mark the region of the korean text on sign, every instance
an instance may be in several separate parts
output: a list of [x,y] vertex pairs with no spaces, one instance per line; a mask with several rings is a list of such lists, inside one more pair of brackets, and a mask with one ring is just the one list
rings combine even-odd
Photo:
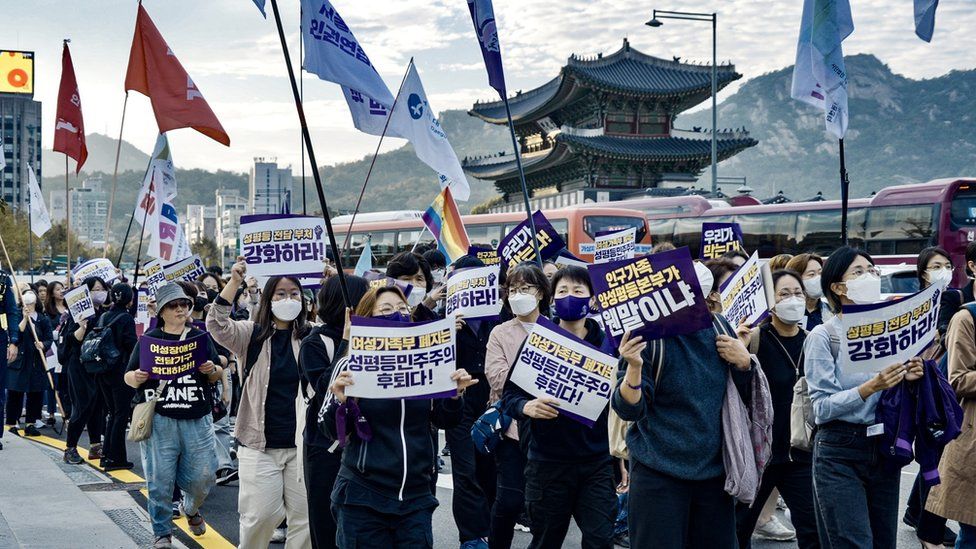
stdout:
[[65,303],[73,320],[76,322],[92,317],[95,313],[93,302],[90,296],[90,291],[86,285],[82,285],[69,291],[64,294]]
[[636,246],[636,228],[632,227],[631,228],[606,234],[598,234],[594,241],[594,263],[603,263],[625,259],[630,259],[634,257]]
[[145,276],[147,285],[149,291],[149,295],[154,296],[158,288],[166,282],[166,278],[162,262],[158,259],[154,259],[154,260],[143,265],[143,275]]
[[741,228],[738,223],[702,223],[701,252],[701,258],[706,260],[720,257],[729,252],[735,250],[745,250],[742,244],[743,238]]
[[140,370],[148,372],[151,379],[172,380],[180,377],[192,371],[208,360],[208,334],[198,334],[197,336],[184,340],[174,341],[145,336],[140,339]]
[[194,255],[190,257],[165,266],[163,269],[166,282],[183,280],[190,281],[194,281],[201,275],[206,273],[206,269],[199,255]]
[[450,378],[456,368],[456,356],[454,322],[452,318],[426,323],[400,323],[371,318],[353,317],[350,335],[347,369],[352,375],[355,384],[346,389],[347,396],[366,398],[440,398],[457,396],[457,384]]
[[500,261],[497,250],[489,248],[484,248],[472,246],[468,250],[468,255],[476,258],[482,261],[485,266],[499,265]]
[[[532,261],[536,259],[531,236],[531,228],[527,220],[521,223],[503,238],[498,247],[498,251],[503,271],[507,272],[510,267],[526,261]],[[532,217],[536,230],[538,247],[543,260],[547,260],[556,256],[565,246],[563,239],[540,211],[536,211]]]
[[80,284],[89,278],[97,277],[102,279],[105,283],[110,284],[119,278],[115,266],[110,260],[103,258],[99,258],[90,260],[76,267],[72,272],[72,278],[74,282]]
[[752,326],[768,314],[768,306],[761,268],[759,264],[758,253],[753,253],[749,260],[740,267],[725,283],[720,289],[724,317],[735,327],[744,321]]
[[321,273],[326,259],[325,229],[324,220],[320,217],[289,215],[255,215],[253,216],[242,216],[240,228],[240,254],[244,257],[248,267],[248,273],[260,278],[263,277]]
[[559,413],[591,427],[606,408],[610,398],[616,374],[616,359],[601,352],[547,320],[541,317],[528,337],[512,368],[511,381],[535,397],[553,397],[560,401]]
[[499,266],[494,266],[463,269],[453,271],[447,280],[446,311],[447,316],[458,313],[463,315],[465,319],[489,318],[498,316],[502,308],[499,285]]

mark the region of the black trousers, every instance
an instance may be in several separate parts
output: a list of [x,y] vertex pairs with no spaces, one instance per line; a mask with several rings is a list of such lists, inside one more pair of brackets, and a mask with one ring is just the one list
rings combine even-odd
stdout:
[[[444,432],[451,451],[451,472],[453,484],[452,510],[461,543],[475,539],[486,538],[490,535],[491,523],[491,502],[494,498],[489,499],[486,488],[494,495],[494,484],[493,473],[495,468],[493,459],[476,451],[471,436],[471,427],[475,420],[485,411],[490,388],[483,374],[474,374],[479,381],[464,393],[461,421],[457,426]],[[493,479],[488,483],[482,483],[487,478]]]
[[920,472],[916,477],[908,499],[907,508],[905,514],[917,522],[916,532],[919,538],[924,541],[935,544],[942,544],[947,523],[947,519],[926,511],[925,507],[930,488],[924,481]]
[[337,528],[335,518],[332,512],[331,496],[341,463],[342,451],[338,450],[334,453],[329,452],[326,448],[305,444],[303,459],[309,523],[312,549],[335,548]]
[[683,549],[688,548],[737,549],[734,499],[724,491],[724,476],[706,480],[683,480],[657,472],[632,459],[628,502],[630,543],[633,548]]
[[131,405],[135,390],[124,383],[122,371],[96,375],[96,381],[108,415],[104,434],[103,455],[114,462],[122,463],[127,461],[127,456],[125,435],[131,414]]
[[344,549],[429,549],[433,547],[433,539],[432,518],[434,507],[425,508],[402,515],[381,513],[366,506],[335,504],[334,509],[337,520],[337,544]]
[[70,383],[66,371],[63,369],[61,373],[52,373],[52,374],[58,394],[60,398],[64,416],[63,415],[62,422],[70,418],[72,411],[72,406],[69,387]]
[[21,412],[24,408],[26,396],[26,405],[25,424],[31,425],[41,418],[44,398],[44,392],[24,392],[9,390],[7,391],[6,412],[6,425],[16,425],[21,417]]
[[80,363],[74,362],[67,366],[72,406],[72,412],[67,432],[66,443],[67,448],[76,448],[83,430],[88,427],[90,444],[100,444],[105,425],[105,414],[100,391],[94,377],[86,372]]
[[531,523],[532,541],[529,547],[533,549],[557,549],[563,546],[572,517],[582,532],[581,548],[586,549],[613,549],[613,525],[617,512],[617,501],[613,476],[613,462],[609,457],[581,463],[565,463],[528,460],[525,471],[525,496],[528,513]]
[[525,479],[524,474],[526,460],[519,442],[508,438],[504,438],[495,448],[495,456],[497,471],[496,497],[492,509],[489,545],[490,549],[510,549],[514,535],[514,526],[525,507],[524,500]]
[[812,468],[811,463],[799,462],[787,462],[768,466],[764,471],[760,487],[754,504],[750,506],[738,504],[736,510],[736,525],[739,549],[750,549],[752,534],[764,505],[774,488],[778,488],[790,511],[790,519],[796,529],[798,549],[819,549],[820,545],[815,513],[813,493]]

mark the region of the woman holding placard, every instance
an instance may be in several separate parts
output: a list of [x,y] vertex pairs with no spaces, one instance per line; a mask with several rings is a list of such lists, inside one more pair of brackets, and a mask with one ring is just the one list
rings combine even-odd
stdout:
[[405,283],[413,286],[407,300],[412,312],[412,317],[418,321],[434,320],[443,316],[436,313],[438,302],[446,295],[446,285],[441,285],[434,289],[434,277],[428,262],[419,254],[408,252],[402,252],[392,257],[386,268],[386,275]]
[[106,422],[104,451],[100,466],[107,471],[125,469],[130,469],[134,466],[127,458],[125,435],[131,413],[132,389],[123,382],[124,371],[137,342],[135,321],[129,310],[135,296],[130,285],[120,282],[113,285],[111,289],[112,307],[103,314],[102,325],[110,326],[111,336],[114,340],[116,349],[121,353],[121,360],[106,371],[95,376],[108,416]]
[[804,345],[805,371],[817,427],[813,455],[813,476],[816,512],[821,542],[828,547],[896,547],[898,501],[900,470],[881,466],[880,436],[884,430],[883,425],[876,424],[876,408],[882,392],[906,380],[920,379],[924,372],[921,359],[916,358],[889,366],[877,374],[845,372],[842,351],[843,334],[842,309],[844,305],[877,303],[881,301],[880,275],[870,255],[853,247],[843,246],[830,255],[824,266],[821,279],[822,289],[835,316],[810,332]]
[[[28,436],[36,436],[40,435],[35,422],[41,419],[44,395],[49,386],[45,373],[46,365],[42,358],[53,342],[52,332],[48,319],[38,312],[38,299],[34,291],[27,291],[22,294],[23,314],[19,325],[14,328],[20,332],[17,358],[7,365],[7,385],[6,424],[11,427],[11,431],[16,434],[20,416],[26,402],[25,429],[24,434]],[[33,330],[28,323],[34,323]]]

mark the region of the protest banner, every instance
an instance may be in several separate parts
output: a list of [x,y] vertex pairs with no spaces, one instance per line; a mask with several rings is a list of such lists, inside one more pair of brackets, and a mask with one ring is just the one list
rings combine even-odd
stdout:
[[[405,297],[409,298],[410,294],[414,290],[414,286],[385,275],[386,274],[373,270],[364,272],[363,276],[369,283],[370,288],[386,287],[395,286],[399,287],[403,293]],[[425,291],[423,289],[418,291]]]
[[151,379],[166,380],[174,380],[192,371],[209,360],[208,339],[208,334],[199,334],[191,338],[174,341],[145,336],[140,339],[140,370],[148,372]]
[[325,224],[322,217],[294,215],[273,215],[247,215],[241,217],[240,234],[240,255],[244,257],[248,267],[248,273],[260,279],[275,276],[305,276],[315,279],[316,283],[321,278],[326,258]]
[[844,305],[842,319],[843,367],[846,374],[875,373],[893,364],[904,362],[920,354],[935,339],[940,307],[940,301],[944,288],[938,284],[933,284],[926,289],[896,301],[865,305]]
[[163,270],[166,282],[170,282],[178,280],[194,281],[201,275],[206,273],[206,269],[199,255],[194,255],[185,259],[164,266]]
[[409,398],[444,398],[457,396],[457,383],[450,378],[456,368],[455,335],[454,318],[449,318],[427,323],[406,323],[353,316],[351,322],[347,370],[352,373],[354,384],[346,388],[346,395],[351,397],[400,399]]
[[[578,253],[581,255],[594,255],[595,250],[595,246],[594,242],[581,242],[578,246]],[[636,243],[634,248],[635,256],[646,255],[652,253],[653,248],[653,244],[646,244]]]
[[150,295],[155,296],[156,290],[167,281],[162,263],[158,258],[143,265],[143,273]]
[[678,249],[633,259],[587,266],[599,306],[603,323],[615,346],[619,344],[622,335],[627,331],[640,336],[646,341],[694,332],[711,326],[711,316],[706,305],[688,249],[684,247]]
[[137,336],[140,337],[149,330],[151,320],[148,307],[149,301],[154,294],[148,287],[138,289],[137,294],[137,306],[135,318],[135,324]]
[[446,304],[446,315],[461,314],[467,319],[493,318],[498,316],[502,308],[499,285],[499,265],[461,269],[453,271],[447,279]]
[[73,320],[76,322],[92,317],[95,313],[93,302],[91,298],[89,288],[83,284],[82,285],[69,291],[64,293],[64,297],[65,303]]
[[[502,272],[507,272],[509,268],[519,263],[536,260],[531,238],[531,229],[527,219],[518,225],[501,240],[498,250]],[[537,237],[538,248],[543,261],[553,258],[565,247],[565,242],[541,211],[536,211],[533,216]]]
[[600,351],[541,316],[525,342],[512,368],[510,380],[534,397],[551,397],[560,401],[559,414],[591,427],[607,407],[615,383],[617,359]]
[[489,248],[485,248],[473,246],[470,246],[468,250],[468,255],[474,257],[475,257],[483,262],[485,266],[499,265],[500,261],[497,250]]
[[87,279],[96,277],[102,279],[106,284],[110,285],[119,278],[115,266],[110,260],[103,258],[88,260],[72,270],[72,279],[76,284],[81,284]]
[[594,240],[594,263],[596,264],[625,259],[631,259],[634,257],[636,248],[636,228],[632,227],[621,231],[603,232],[598,232]]
[[739,326],[743,321],[752,327],[767,315],[770,307],[767,298],[766,288],[772,288],[771,277],[764,276],[764,271],[768,273],[768,269],[763,269],[759,262],[757,251],[736,272],[731,275],[719,289],[723,308],[722,313],[732,326]]
[[702,224],[700,255],[701,258],[706,260],[720,257],[730,251],[738,249],[744,251],[742,230],[738,223],[717,223],[707,222]]
[[589,264],[586,262],[571,254],[567,250],[562,250],[553,261],[558,268],[562,268],[568,266],[577,266],[587,268]]

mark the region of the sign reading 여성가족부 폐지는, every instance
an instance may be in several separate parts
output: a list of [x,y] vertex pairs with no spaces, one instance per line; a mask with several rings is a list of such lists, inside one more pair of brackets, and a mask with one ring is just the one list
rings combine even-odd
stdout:
[[174,341],[161,339],[149,336],[142,336],[139,341],[140,353],[140,369],[149,373],[150,379],[173,380],[187,374],[206,362],[208,358],[208,334],[203,333],[188,339]]

